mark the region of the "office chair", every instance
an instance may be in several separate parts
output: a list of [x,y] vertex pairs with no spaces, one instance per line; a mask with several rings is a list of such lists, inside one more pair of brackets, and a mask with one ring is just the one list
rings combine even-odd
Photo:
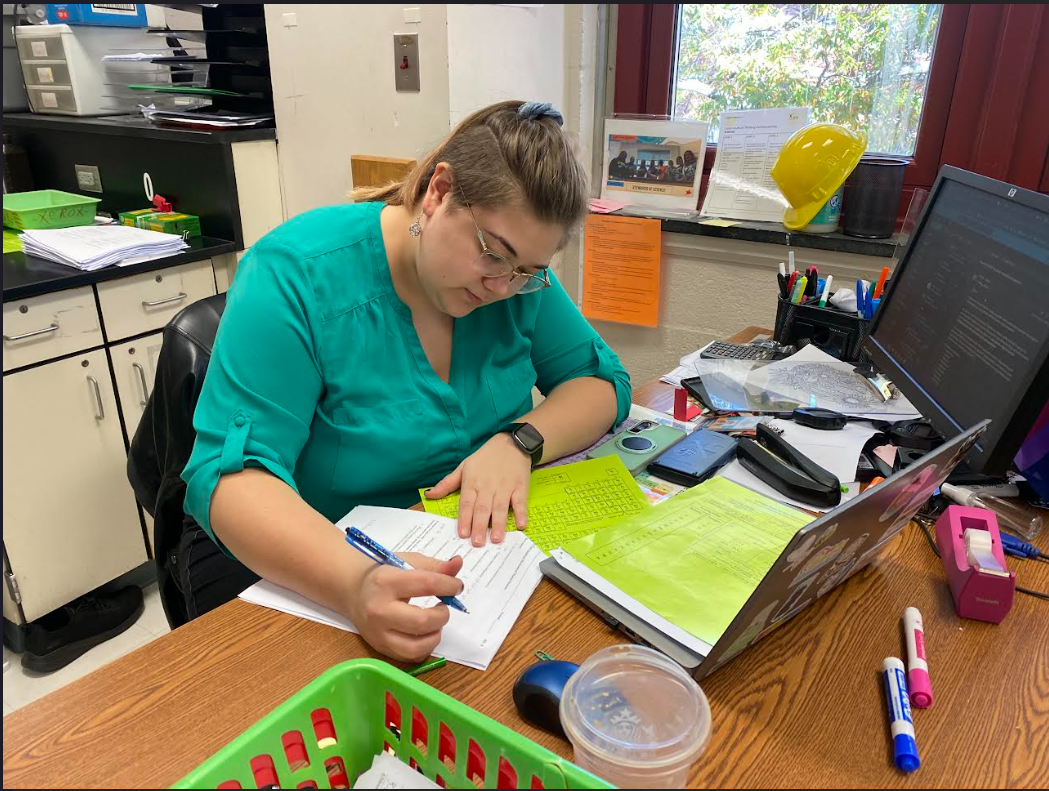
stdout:
[[139,503],[154,518],[154,547],[160,596],[169,625],[173,629],[189,621],[189,615],[179,581],[179,545],[184,532],[197,527],[196,521],[182,510],[186,487],[180,476],[189,458],[195,439],[193,416],[226,300],[226,294],[218,294],[188,305],[164,327],[162,348],[158,360],[155,384],[131,443],[127,468],[128,477]]

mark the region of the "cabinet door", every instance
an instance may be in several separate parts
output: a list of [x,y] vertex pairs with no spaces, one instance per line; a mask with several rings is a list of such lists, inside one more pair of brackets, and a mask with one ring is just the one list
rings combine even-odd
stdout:
[[155,381],[157,362],[162,344],[162,333],[155,333],[139,339],[115,345],[110,349],[121,408],[128,434],[129,440],[134,436]]
[[[163,339],[162,333],[155,333],[145,337],[113,346],[110,350],[113,364],[118,393],[129,441],[133,438],[143,413],[145,405],[153,391],[158,361]],[[143,508],[142,514],[144,518],[151,549],[153,545],[153,520]]]
[[147,557],[136,505],[126,475],[126,456],[107,357],[102,349],[3,377],[4,474],[3,479],[3,511],[4,541],[12,571],[17,579],[26,620],[33,620],[145,562]]

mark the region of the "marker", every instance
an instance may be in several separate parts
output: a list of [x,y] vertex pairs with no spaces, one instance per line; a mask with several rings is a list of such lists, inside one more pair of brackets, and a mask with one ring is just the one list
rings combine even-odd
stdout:
[[797,281],[795,285],[795,293],[792,300],[795,304],[800,304],[804,297],[808,282],[808,278],[802,275]]
[[895,657],[886,657],[883,663],[883,673],[885,682],[891,733],[893,740],[894,762],[899,771],[912,772],[920,768],[920,759],[917,748],[903,662]]
[[876,288],[874,289],[872,297],[876,299],[880,297],[884,288],[884,286],[889,274],[889,267],[883,267]]
[[904,611],[903,620],[907,648],[908,684],[910,692],[910,701],[916,708],[928,708],[934,702],[925,649],[923,623],[920,611],[913,607],[909,607]]
[[864,318],[863,299],[863,281],[857,278],[856,285],[857,316],[860,318]]
[[406,671],[409,676],[416,677],[420,676],[430,671],[444,667],[447,663],[446,658],[438,658]]
[[788,273],[793,273],[796,271],[795,266],[795,255],[793,251],[789,251],[788,256],[789,263],[788,268]]
[[833,276],[828,275],[826,279],[823,291],[819,303],[819,307],[825,307],[830,293]]
[[786,266],[785,262],[779,262],[779,275],[782,277],[786,277],[787,273],[786,270]]

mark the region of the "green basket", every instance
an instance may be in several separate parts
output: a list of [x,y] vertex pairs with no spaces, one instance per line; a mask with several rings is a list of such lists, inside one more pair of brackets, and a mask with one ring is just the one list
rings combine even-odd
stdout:
[[17,193],[5,194],[3,198],[3,225],[19,230],[36,229],[53,229],[87,225],[93,223],[99,199],[50,189]]
[[[449,788],[612,788],[609,784],[480,713],[383,662],[361,658],[332,667],[175,784],[175,788],[259,788],[251,766],[252,759],[270,757],[281,788],[347,786],[330,784],[327,765],[344,766],[349,788],[371,765],[373,757],[385,749],[439,784]],[[294,731],[304,745],[309,765],[291,770],[282,737]],[[318,742],[325,734],[315,732],[313,713],[329,714],[337,742],[320,747]]]

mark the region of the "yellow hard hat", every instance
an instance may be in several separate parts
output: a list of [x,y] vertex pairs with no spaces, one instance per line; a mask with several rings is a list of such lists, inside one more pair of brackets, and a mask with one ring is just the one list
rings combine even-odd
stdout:
[[859,162],[867,146],[867,136],[854,133],[844,126],[828,123],[813,123],[797,131],[784,144],[771,171],[772,176],[790,205],[784,212],[783,225],[792,230],[798,230],[807,225],[844,182]]

